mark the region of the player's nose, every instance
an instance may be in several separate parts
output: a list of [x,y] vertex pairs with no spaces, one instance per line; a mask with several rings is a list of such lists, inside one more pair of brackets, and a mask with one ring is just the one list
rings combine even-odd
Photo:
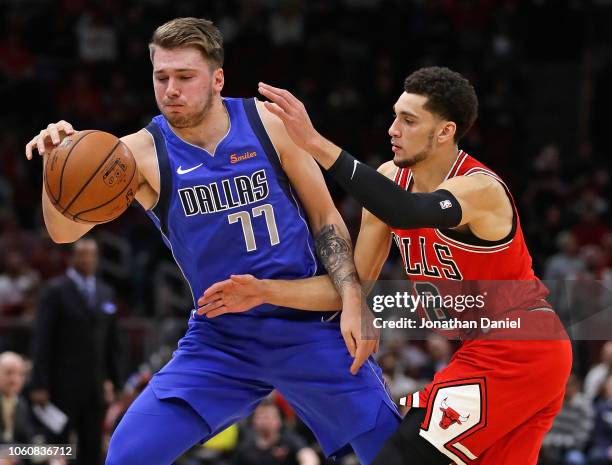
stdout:
[[179,96],[180,95],[180,91],[177,85],[177,81],[172,78],[171,77],[168,81],[168,85],[166,89],[166,96],[169,98],[175,98]]
[[388,130],[388,134],[392,137],[396,138],[401,136],[397,123],[397,120],[394,120]]

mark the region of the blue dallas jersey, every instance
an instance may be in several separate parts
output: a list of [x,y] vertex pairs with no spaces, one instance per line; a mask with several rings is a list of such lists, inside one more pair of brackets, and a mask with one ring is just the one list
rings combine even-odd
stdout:
[[[313,240],[303,208],[296,197],[282,168],[278,155],[269,138],[259,116],[254,99],[222,98],[229,115],[230,125],[228,133],[218,144],[213,154],[178,137],[162,115],[155,116],[146,129],[153,137],[160,170],[160,197],[154,208],[147,212],[158,228],[190,286],[195,307],[204,290],[217,281],[225,280],[232,274],[252,274],[258,278],[295,279],[308,277],[324,271],[318,262]],[[250,315],[276,310],[273,306],[263,305],[251,311]],[[199,318],[193,311],[193,318]]]

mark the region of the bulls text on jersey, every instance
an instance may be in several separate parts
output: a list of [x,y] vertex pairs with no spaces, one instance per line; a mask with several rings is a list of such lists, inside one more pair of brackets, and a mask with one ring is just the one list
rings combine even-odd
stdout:
[[[435,242],[431,245],[435,254],[435,261],[429,264],[426,251],[430,245],[426,242],[426,238],[422,236],[418,237],[418,244],[412,244],[411,237],[401,237],[392,232],[393,238],[401,254],[405,270],[408,275],[423,276],[434,278],[443,278],[451,280],[462,280],[463,277],[456,262],[453,258],[451,250],[447,245]],[[429,257],[434,257],[430,253]]]

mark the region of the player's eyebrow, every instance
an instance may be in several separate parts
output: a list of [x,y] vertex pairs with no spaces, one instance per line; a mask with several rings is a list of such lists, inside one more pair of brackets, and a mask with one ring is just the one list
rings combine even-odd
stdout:
[[[399,112],[399,115],[412,117],[414,118],[418,118],[418,115],[415,114],[411,112],[404,110],[403,110]],[[393,111],[396,115],[397,113],[394,105],[393,107]]]
[[162,69],[154,70],[154,74],[156,74],[165,73],[169,71],[182,72],[189,72],[196,71],[196,69],[192,68],[182,68],[174,69],[170,68],[169,70],[165,69]]

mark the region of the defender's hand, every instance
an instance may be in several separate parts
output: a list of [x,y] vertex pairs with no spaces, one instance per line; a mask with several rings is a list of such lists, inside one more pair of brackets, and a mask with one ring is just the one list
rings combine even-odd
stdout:
[[249,274],[245,275],[233,275],[227,280],[215,283],[207,289],[198,301],[199,307],[197,311],[198,315],[206,315],[206,317],[211,318],[227,313],[237,313],[246,311],[264,303],[263,296],[263,285],[262,281]]
[[46,129],[41,130],[39,134],[32,138],[30,142],[28,142],[25,148],[25,153],[28,160],[32,160],[32,152],[35,147],[41,156],[42,156],[51,152],[66,136],[74,134],[75,131],[71,124],[63,120],[56,123],[49,124]]
[[258,91],[272,102],[264,102],[265,107],[271,112],[280,118],[284,124],[287,132],[295,144],[306,151],[311,152],[311,148],[316,146],[318,140],[323,139],[321,135],[314,128],[303,103],[287,90],[271,86],[263,83],[259,83]]

